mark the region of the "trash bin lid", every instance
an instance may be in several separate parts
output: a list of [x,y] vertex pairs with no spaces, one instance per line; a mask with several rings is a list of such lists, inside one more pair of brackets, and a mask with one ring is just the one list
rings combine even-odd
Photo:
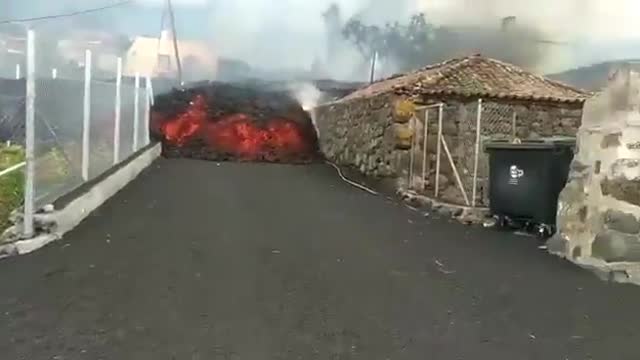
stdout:
[[553,137],[548,137],[541,139],[547,142],[552,143],[556,145],[567,146],[575,146],[576,144],[576,139],[575,137],[565,136],[551,136]]
[[516,149],[520,150],[533,149],[550,149],[560,147],[575,147],[576,143],[576,139],[574,137],[558,136],[550,137],[532,140],[523,140],[519,143],[513,143],[507,140],[498,140],[488,141],[484,143],[485,150],[502,149]]

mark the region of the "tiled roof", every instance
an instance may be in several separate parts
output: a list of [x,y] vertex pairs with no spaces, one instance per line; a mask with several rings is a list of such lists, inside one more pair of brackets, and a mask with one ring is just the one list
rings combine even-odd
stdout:
[[354,92],[342,99],[342,101],[365,97],[369,97],[392,92],[402,95],[450,95],[557,102],[583,102],[590,94],[565,84],[542,77],[526,71],[514,65],[478,55],[454,59],[425,67],[416,71],[375,82]]

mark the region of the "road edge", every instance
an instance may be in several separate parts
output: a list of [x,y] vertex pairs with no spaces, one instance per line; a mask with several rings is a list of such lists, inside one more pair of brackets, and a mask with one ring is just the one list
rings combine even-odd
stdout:
[[97,183],[74,199],[61,209],[50,213],[36,215],[36,222],[42,224],[51,224],[52,230],[48,233],[40,234],[30,239],[25,239],[6,244],[0,245],[0,259],[11,256],[26,254],[34,251],[54,241],[61,239],[63,235],[76,227],[95,210],[132,181],[145,169],[161,156],[161,144],[157,143],[141,153],[127,164]]

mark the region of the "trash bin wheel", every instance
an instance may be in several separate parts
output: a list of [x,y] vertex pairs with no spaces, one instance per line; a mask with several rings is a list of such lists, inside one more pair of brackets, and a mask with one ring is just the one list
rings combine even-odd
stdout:
[[554,234],[555,230],[553,226],[545,224],[540,224],[535,227],[535,232],[537,237],[542,240],[546,240]]
[[499,229],[506,229],[510,226],[510,222],[508,218],[506,216],[502,215],[497,215],[496,218],[497,223],[496,223]]

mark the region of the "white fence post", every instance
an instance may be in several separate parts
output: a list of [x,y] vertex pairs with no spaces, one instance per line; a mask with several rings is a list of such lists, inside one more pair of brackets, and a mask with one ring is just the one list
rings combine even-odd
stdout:
[[512,119],[512,141],[516,141],[515,140],[517,136],[517,114],[516,110],[513,110]]
[[472,207],[476,207],[477,183],[478,171],[481,136],[481,122],[483,106],[482,107],[483,102],[482,99],[478,99],[477,111],[476,126],[475,152],[474,157],[473,183],[472,186]]
[[121,99],[122,81],[122,77],[123,65],[122,58],[119,57],[117,60],[117,70],[116,91],[115,106],[114,129],[113,142],[114,146],[113,149],[113,164],[116,165],[120,162],[120,143],[121,121]]
[[22,79],[20,78],[22,77],[21,70],[21,66],[20,64],[16,64],[15,74],[16,80]]
[[149,82],[150,88],[149,86],[150,94],[150,100],[151,106],[154,106],[155,104],[155,98],[153,86],[153,82],[151,80],[151,76],[150,79],[150,84]]
[[442,145],[450,165],[453,173],[455,177],[456,182],[463,196],[466,205],[470,207],[470,203],[466,192],[452,155],[448,147],[446,140],[443,138],[441,138]]
[[144,142],[145,140],[144,146],[147,146],[150,142],[150,130],[149,128],[150,124],[151,108],[153,97],[151,84],[151,80],[150,76],[146,76],[145,97],[145,109],[144,130]]
[[25,139],[25,148],[26,167],[24,197],[24,237],[27,238],[34,236],[34,218],[35,206],[34,202],[35,194],[35,101],[36,92],[35,85],[35,34],[33,30],[29,30],[27,37],[27,70],[25,112],[26,110]]
[[92,67],[92,54],[90,50],[86,50],[85,57],[85,68],[84,91],[83,119],[82,138],[82,176],[84,181],[89,181],[89,168],[90,146],[90,126],[91,104],[91,89]]
[[55,68],[53,68],[52,71],[52,79],[57,79],[58,75],[58,70]]
[[415,153],[415,148],[417,141],[417,136],[416,132],[417,128],[417,118],[414,113],[410,121],[410,125],[412,134],[410,150],[410,161],[408,175],[409,176],[408,183],[408,190],[412,190],[414,186],[414,175]]
[[428,149],[427,151],[428,143],[428,135],[429,113],[429,108],[426,108],[425,111],[424,121],[423,138],[423,153],[422,166],[422,170],[423,192],[427,181],[427,172],[426,174],[427,166],[427,157]]
[[140,73],[135,73],[135,84],[134,105],[134,109],[133,144],[133,152],[136,152],[138,149],[139,127],[140,117],[140,98],[139,94],[140,90]]
[[438,122],[437,146],[436,160],[436,164],[435,185],[435,197],[437,198],[439,194],[439,179],[441,162],[442,140],[442,136],[443,128],[442,130],[443,114],[443,104],[439,105]]

